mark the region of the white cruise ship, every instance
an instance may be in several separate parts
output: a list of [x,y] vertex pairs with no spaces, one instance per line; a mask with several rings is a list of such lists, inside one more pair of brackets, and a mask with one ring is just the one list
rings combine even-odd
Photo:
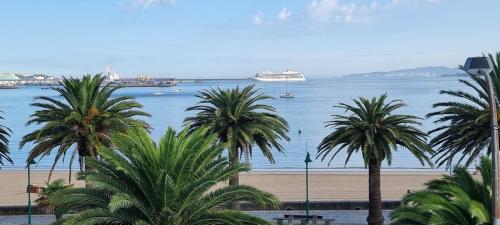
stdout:
[[298,72],[294,71],[287,70],[287,71],[279,73],[275,73],[268,71],[264,72],[260,72],[255,75],[254,79],[260,81],[305,81],[305,78],[303,74]]

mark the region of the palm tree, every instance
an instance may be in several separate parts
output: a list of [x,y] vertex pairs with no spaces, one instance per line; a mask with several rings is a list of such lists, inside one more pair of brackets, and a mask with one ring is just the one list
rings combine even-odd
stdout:
[[[271,149],[273,148],[280,152],[284,152],[284,148],[280,143],[282,140],[289,141],[287,134],[288,130],[288,124],[286,120],[278,115],[274,107],[260,102],[274,98],[260,93],[252,85],[241,89],[237,87],[233,89],[213,89],[202,91],[197,97],[202,99],[197,105],[188,108],[187,111],[198,111],[196,115],[185,118],[185,125],[191,132],[202,127],[207,129],[212,133],[216,133],[220,141],[228,145],[229,155],[229,160],[232,165],[238,164],[239,160],[242,155],[249,159],[252,155],[252,147],[254,144],[258,146],[264,155],[271,163],[275,162]],[[239,185],[239,175],[235,174],[229,181],[230,185]]]
[[66,185],[64,181],[64,179],[58,179],[51,182],[44,182],[46,183],[46,187],[42,189],[42,190],[39,194],[39,198],[35,200],[36,203],[38,207],[45,209],[46,211],[50,213],[54,213],[55,211],[55,206],[49,199],[51,195],[58,191],[68,189],[73,187],[73,185]]
[[492,161],[487,157],[482,157],[477,170],[481,174],[481,179],[476,178],[470,174],[465,166],[456,167],[453,172],[453,176],[445,176],[440,179],[434,180],[426,184],[426,189],[408,194],[403,198],[403,206],[400,206],[391,213],[392,225],[491,225],[493,220],[490,210],[492,205]]
[[[458,157],[457,163],[465,162],[465,165],[469,165],[487,150],[487,155],[492,154],[489,147],[490,141],[490,134],[489,130],[490,124],[490,116],[487,90],[489,90],[483,77],[470,76],[470,80],[462,79],[458,81],[473,91],[457,90],[441,90],[441,94],[447,95],[459,99],[451,101],[437,103],[432,106],[438,110],[428,114],[427,117],[436,117],[435,123],[442,124],[439,127],[429,132],[437,135],[429,141],[431,146],[437,148],[435,158],[438,166],[445,165],[450,166],[454,158]],[[495,55],[489,55],[494,65],[494,71],[491,73],[492,81],[496,90],[500,90],[500,52]]]
[[392,159],[392,152],[397,150],[399,147],[408,149],[420,162],[423,166],[426,162],[431,164],[426,154],[433,152],[426,143],[426,134],[415,127],[415,125],[420,125],[419,118],[411,115],[393,114],[394,111],[406,105],[398,100],[386,102],[387,94],[380,97],[371,99],[361,98],[354,100],[355,105],[350,105],[342,103],[337,106],[350,114],[346,116],[340,115],[333,115],[333,120],[329,121],[327,126],[335,129],[333,132],[324,138],[318,147],[318,153],[317,157],[324,161],[327,157],[331,155],[330,163],[340,151],[346,151],[347,155],[345,162],[346,165],[353,153],[361,152],[364,160],[364,165],[369,169],[369,215],[367,220],[370,225],[382,225],[384,220],[381,209],[380,170],[381,164],[385,159],[390,166]]
[[[9,146],[8,148],[9,143],[9,139],[11,131],[8,127],[5,126],[0,124],[0,166],[2,166],[4,165],[4,161],[2,160],[6,160],[8,162],[13,163],[12,159],[10,158],[9,151]],[[0,115],[0,120],[4,120],[5,119],[1,116]],[[1,111],[0,111],[1,114],[3,112]]]
[[148,127],[147,123],[133,117],[138,116],[148,116],[150,115],[137,109],[143,106],[136,102],[133,97],[123,96],[114,98],[110,97],[121,87],[112,87],[104,83],[105,77],[98,75],[85,75],[82,79],[74,78],[62,78],[61,87],[51,88],[58,93],[59,97],[38,96],[31,105],[39,108],[31,117],[27,124],[43,125],[40,128],[24,136],[20,144],[20,148],[31,142],[35,144],[28,156],[28,162],[38,157],[42,158],[55,151],[55,157],[49,178],[55,166],[60,159],[65,157],[71,147],[76,145],[73,151],[69,153],[71,155],[69,164],[70,172],[69,182],[71,183],[71,168],[74,157],[79,156],[80,170],[84,169],[84,157],[96,157],[100,148],[111,144],[110,135],[115,132],[124,133],[130,126],[137,126]]
[[75,215],[58,222],[62,224],[118,224],[183,225],[270,224],[264,220],[236,211],[224,209],[229,200],[244,200],[263,206],[276,207],[278,201],[273,195],[248,186],[220,186],[230,177],[240,172],[249,171],[249,165],[239,163],[231,166],[225,158],[219,157],[224,147],[217,143],[217,136],[201,129],[191,133],[185,131],[177,134],[170,127],[159,143],[155,143],[143,129],[131,129],[129,135],[119,134],[113,136],[113,140],[116,145],[115,149],[101,149],[100,160],[92,159],[87,162],[94,168],[84,172],[86,179],[94,185],[90,188],[74,188],[58,192],[51,197],[57,208],[56,214],[61,215],[71,212],[80,211]]

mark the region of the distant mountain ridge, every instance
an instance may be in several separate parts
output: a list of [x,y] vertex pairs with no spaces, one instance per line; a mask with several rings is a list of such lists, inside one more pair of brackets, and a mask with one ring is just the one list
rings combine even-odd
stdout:
[[459,69],[439,66],[430,66],[426,67],[420,67],[412,69],[403,69],[383,72],[379,72],[361,73],[344,75],[343,77],[417,77],[421,76],[422,77],[430,77],[453,76],[466,76],[465,72]]

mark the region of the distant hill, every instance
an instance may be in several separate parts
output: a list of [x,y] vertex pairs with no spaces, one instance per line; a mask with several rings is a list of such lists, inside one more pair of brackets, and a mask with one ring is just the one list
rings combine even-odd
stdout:
[[466,76],[465,72],[459,69],[446,67],[428,66],[430,67],[422,67],[411,69],[405,69],[383,72],[377,72],[365,73],[351,74],[345,75],[342,77],[430,77],[453,76]]

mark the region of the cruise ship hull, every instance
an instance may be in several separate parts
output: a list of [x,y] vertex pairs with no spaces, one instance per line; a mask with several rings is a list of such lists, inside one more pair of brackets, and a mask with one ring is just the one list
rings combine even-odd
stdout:
[[305,81],[305,78],[303,74],[298,72],[288,70],[284,72],[280,73],[275,73],[269,72],[271,71],[257,73],[254,78],[255,80],[262,81]]
[[288,79],[282,78],[259,78],[255,77],[254,79],[260,81],[272,82],[275,81],[305,81],[305,78],[286,78]]
[[254,77],[255,80],[262,81],[270,82],[271,81],[305,81],[305,78],[303,77],[286,77],[288,78],[282,77]]

